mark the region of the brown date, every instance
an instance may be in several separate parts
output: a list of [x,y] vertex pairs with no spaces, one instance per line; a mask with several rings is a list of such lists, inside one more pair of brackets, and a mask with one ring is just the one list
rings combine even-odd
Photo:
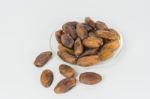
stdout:
[[99,30],[103,30],[108,29],[107,25],[103,22],[99,21],[96,21],[95,26],[96,24],[96,29]]
[[47,52],[43,52],[39,54],[36,58],[34,62],[34,65],[37,67],[41,67],[47,63],[50,59],[52,56],[52,52],[50,51],[45,51]]
[[44,87],[48,87],[52,84],[53,80],[53,72],[51,70],[47,69],[43,71],[40,78],[41,83]]
[[60,58],[66,62],[70,63],[75,64],[77,59],[74,55],[72,55],[65,51],[58,51],[58,56],[59,54]]
[[87,67],[98,63],[100,60],[99,61],[99,56],[97,55],[88,55],[90,56],[85,56],[80,58],[77,60],[77,64],[83,67]]
[[103,45],[103,40],[100,38],[95,37],[91,36],[92,37],[89,37],[83,40],[83,45],[88,48],[97,48]]
[[56,85],[56,88],[55,86],[54,91],[56,94],[60,94],[65,93],[70,90],[74,87],[76,86],[76,79],[74,78],[66,78],[62,80]]
[[69,34],[69,36],[70,34],[72,38],[75,39],[77,38],[76,30],[76,26],[77,22],[73,21],[72,22],[68,22],[63,25],[62,28],[64,32]]
[[96,73],[92,72],[85,72],[81,74],[80,73],[79,81],[82,83],[89,85],[93,85],[98,83],[102,80],[102,76]]
[[77,38],[74,44],[74,52],[76,56],[78,56],[83,52],[84,48],[81,42],[80,38]]
[[59,67],[59,70],[62,75],[68,78],[73,77],[75,74],[75,72],[73,68],[67,65],[63,64],[62,63]]
[[81,41],[82,40],[88,37],[88,35],[87,31],[82,23],[78,23],[76,27],[76,31],[79,38],[80,36]]
[[85,23],[92,27],[94,30],[95,26],[95,22],[89,17],[86,17],[85,19]]

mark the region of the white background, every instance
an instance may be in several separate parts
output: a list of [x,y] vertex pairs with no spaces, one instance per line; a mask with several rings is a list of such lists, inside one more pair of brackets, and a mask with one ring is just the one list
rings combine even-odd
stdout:
[[[149,0],[0,0],[0,99],[48,99],[90,99],[94,98],[109,99],[150,99],[150,32],[150,4]],[[65,22],[71,20],[83,20],[85,16],[89,16],[104,21],[109,24],[113,25],[119,32],[123,34],[125,42],[122,52],[117,61],[111,64],[107,64],[104,66],[96,66],[89,68],[81,68],[77,66],[74,66],[78,73],[86,71],[94,71],[101,74],[103,77],[103,81],[97,85],[89,86],[82,84],[78,82],[76,87],[67,93],[62,95],[58,95],[53,92],[53,88],[54,88],[57,82],[63,78],[58,71],[58,65],[63,62],[59,60],[54,56],[50,62],[42,68],[36,68],[33,64],[34,59],[39,53],[44,51],[49,50],[49,40],[50,34],[55,31]],[[54,73],[55,78],[53,83],[50,88],[43,88],[40,83],[39,78],[42,71],[47,68],[51,69]]]

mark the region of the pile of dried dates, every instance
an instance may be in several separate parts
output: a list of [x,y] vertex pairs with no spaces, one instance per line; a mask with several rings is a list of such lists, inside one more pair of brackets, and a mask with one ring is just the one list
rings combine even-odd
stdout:
[[[55,86],[54,91],[55,93],[60,94],[65,93],[70,90],[74,87],[76,86],[77,81],[76,77],[76,73],[74,69],[70,66],[65,64],[61,64],[59,67],[59,70],[60,74],[64,76],[65,78],[58,82],[59,83]],[[81,73],[79,77],[79,81],[84,84],[91,85],[97,84],[98,83],[102,80],[102,76],[99,74],[92,72],[83,72],[85,73]],[[41,73],[40,80],[41,84],[45,87],[47,88],[50,87],[53,81],[54,77],[53,73],[50,69],[46,69]],[[40,67],[44,66],[48,61],[46,60],[49,60],[52,54],[49,54],[52,52],[47,52],[49,51],[41,53],[36,59],[34,63],[38,68],[40,63]]]
[[[70,66],[65,64],[61,64],[59,67],[59,71],[62,76],[66,77],[59,82],[58,83],[54,89],[54,92],[58,94],[64,93],[68,91],[74,87],[76,86],[76,73],[74,69]],[[92,72],[85,72],[80,74],[79,81],[84,84],[91,85],[99,83],[102,79],[102,76],[99,74]],[[40,81],[43,86],[47,88],[48,87],[50,87],[53,81],[54,77],[53,72],[49,69],[45,69],[41,74]],[[45,51],[47,52],[42,52],[42,53],[38,55],[34,62],[34,65],[37,67],[41,67],[45,65],[51,58],[52,56],[52,52],[50,51]]]
[[[56,34],[56,38],[59,43],[58,50],[59,48],[58,54],[64,61],[69,63],[76,64],[80,66],[87,67],[98,63],[98,62],[106,60],[112,56],[113,56],[114,52],[119,48],[120,44],[120,37],[118,33],[115,29],[108,28],[104,22],[98,21],[94,22],[91,18],[87,17],[86,17],[84,23],[80,23],[75,21],[69,22],[68,22],[63,25],[61,30],[56,31],[55,36]],[[58,94],[67,92],[71,89],[76,86],[77,81],[76,76],[77,75],[74,69],[70,66],[65,64],[60,64],[59,69],[60,74],[64,76],[65,78],[60,81],[56,85],[54,89],[54,92]],[[100,74],[92,72],[85,72],[80,74],[79,78],[78,78],[81,83],[89,85],[93,85],[98,83],[102,80],[102,76]],[[54,77],[53,73],[50,69],[46,69],[41,73],[40,80],[41,84],[45,87],[50,87],[53,82]],[[50,60],[52,56],[52,52],[51,51],[47,51],[39,54],[36,58],[33,64],[37,67],[42,67]]]
[[91,18],[87,17],[86,17],[84,22],[83,23],[74,21],[65,23],[62,27],[62,29],[55,32],[55,35],[58,42],[59,43],[58,48],[59,49],[58,54],[63,61],[73,64],[77,64],[77,65],[85,67],[93,65],[98,63],[99,62],[106,60],[112,56],[113,56],[114,52],[119,48],[120,44],[120,38],[119,33],[115,30],[111,28],[108,28],[106,24],[104,22],[98,21],[94,22]]

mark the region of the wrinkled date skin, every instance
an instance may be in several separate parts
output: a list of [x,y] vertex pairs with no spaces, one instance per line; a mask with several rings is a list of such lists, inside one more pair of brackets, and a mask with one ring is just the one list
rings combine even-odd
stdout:
[[74,78],[67,78],[62,80],[56,85],[55,89],[54,87],[54,91],[56,94],[60,94],[65,93],[70,90],[74,87],[76,86],[76,79]]
[[76,27],[76,30],[77,34],[80,38],[82,40],[88,37],[88,34],[83,24],[82,23],[78,23]]
[[61,44],[59,44],[58,47],[59,51],[62,51],[67,52],[72,55],[74,55],[74,51],[73,50],[66,47]]
[[59,67],[59,70],[62,75],[67,78],[73,77],[75,74],[75,72],[73,68],[67,65],[63,64],[62,63]]
[[109,49],[102,49],[98,54],[101,61],[107,60],[108,59],[113,56],[114,52],[113,50]]
[[74,52],[76,56],[78,56],[83,52],[84,48],[81,42],[80,38],[77,38],[74,44]]
[[96,33],[97,37],[99,37],[110,40],[116,40],[120,37],[118,37],[118,33],[106,30],[97,30]]
[[84,26],[85,30],[89,32],[93,30],[93,28],[87,24],[86,23],[82,23]]
[[74,44],[74,41],[70,35],[65,33],[65,35],[64,33],[61,37],[61,41],[62,43],[65,47],[72,48]]
[[98,63],[100,60],[98,55],[88,55],[90,56],[85,56],[80,58],[77,60],[77,64],[83,67],[87,67]]
[[95,26],[95,22],[89,17],[86,17],[85,19],[85,23],[92,27],[94,30]]
[[102,80],[102,76],[96,73],[92,72],[85,72],[81,74],[80,73],[79,80],[80,82],[84,84],[91,85],[97,84],[98,83]]
[[53,80],[53,72],[51,70],[47,69],[43,71],[40,78],[41,83],[44,87],[48,87],[52,84]]
[[77,22],[73,21],[74,22],[69,22],[64,24],[62,27],[63,31],[66,33],[70,34],[73,39],[76,39],[77,37],[76,30],[76,26]]
[[99,48],[94,48],[96,49],[89,49],[85,50],[83,54],[80,55],[80,57],[91,55],[95,55],[97,53],[98,49]]
[[49,61],[52,56],[52,52],[50,51],[45,51],[47,52],[42,52],[42,53],[38,55],[34,62],[34,65],[37,67],[41,67],[47,63]]
[[114,40],[116,41],[111,41],[107,43],[103,46],[103,49],[109,49],[114,51],[119,48],[120,45],[119,40]]
[[120,36],[118,32],[114,29],[112,28],[108,28],[110,29],[106,29],[111,32],[111,33],[116,35],[116,40],[120,40]]
[[61,58],[63,60],[66,62],[70,63],[75,64],[77,59],[74,55],[72,55],[65,51],[59,51],[58,54]]
[[105,23],[100,21],[96,21],[95,25],[97,30],[103,30],[108,29],[107,25]]
[[103,45],[103,40],[101,38],[93,37],[89,37],[83,40],[83,45],[88,48],[97,48]]
[[63,31],[61,30],[59,30],[55,32],[56,39],[60,44],[61,42],[61,36],[63,33]]

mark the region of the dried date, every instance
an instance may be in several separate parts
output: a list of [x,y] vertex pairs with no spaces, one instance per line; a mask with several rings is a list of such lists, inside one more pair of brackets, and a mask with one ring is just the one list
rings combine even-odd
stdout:
[[67,65],[63,64],[62,63],[59,67],[59,70],[62,75],[68,78],[73,77],[75,74],[75,72],[73,68]]
[[52,84],[53,80],[53,72],[51,70],[47,69],[43,71],[40,78],[41,83],[44,87],[48,87]]
[[39,54],[36,58],[34,62],[34,65],[37,67],[41,67],[47,63],[50,59],[52,56],[52,52],[50,51],[45,51],[47,52],[43,52]]
[[58,94],[66,93],[66,92],[70,90],[74,87],[76,86],[76,79],[74,78],[66,78],[62,80],[56,85],[55,89],[54,87],[54,92]]
[[102,80],[102,76],[96,73],[92,72],[85,72],[81,74],[80,73],[79,81],[82,83],[89,85],[93,85],[98,83]]
[[61,37],[61,41],[64,46],[70,48],[72,48],[74,44],[74,40],[73,39],[70,35],[65,33],[65,35],[64,33]]

